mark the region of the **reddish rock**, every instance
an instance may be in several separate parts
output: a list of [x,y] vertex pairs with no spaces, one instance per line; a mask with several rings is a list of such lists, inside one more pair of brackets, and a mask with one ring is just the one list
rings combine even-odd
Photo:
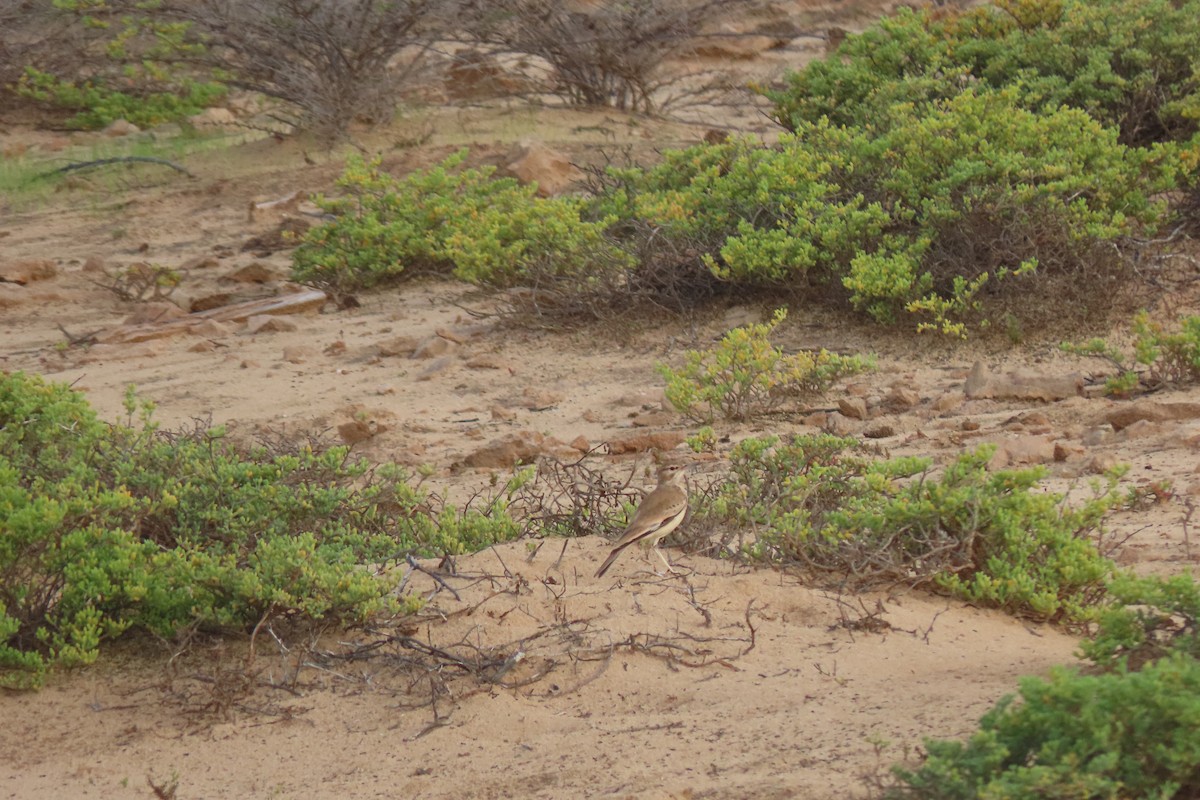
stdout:
[[1166,421],[1178,421],[1200,418],[1200,403],[1190,402],[1163,402],[1148,400],[1138,400],[1131,403],[1121,405],[1105,415],[1105,419],[1117,432],[1139,421],[1161,422]]
[[952,391],[944,393],[935,400],[933,404],[934,410],[942,414],[946,414],[955,410],[965,401],[965,396],[962,392]]
[[507,165],[506,172],[523,184],[536,184],[538,196],[547,197],[562,194],[583,177],[583,172],[573,165],[567,156],[546,146],[540,142],[531,142],[523,145],[523,152],[518,158]]
[[844,437],[848,436],[854,432],[856,426],[852,420],[843,414],[837,411],[827,412],[823,428],[826,432],[836,436]]
[[1086,454],[1086,450],[1083,446],[1063,441],[1054,442],[1054,447],[1053,460],[1060,463],[1081,457]]
[[162,322],[187,316],[186,312],[173,303],[164,301],[157,301],[140,304],[135,311],[123,320],[123,325],[139,325]]
[[194,313],[213,310],[230,304],[233,300],[233,294],[226,292],[218,292],[202,295],[192,298],[189,302],[189,310]]
[[1022,435],[996,443],[996,450],[988,466],[992,469],[1003,469],[1011,466],[1045,464],[1055,460],[1055,446],[1048,436],[1034,435]]
[[659,427],[667,425],[671,423],[675,420],[677,415],[671,412],[658,410],[639,413],[632,417],[630,421],[633,427]]
[[996,375],[989,372],[982,362],[976,362],[965,382],[964,391],[966,397],[973,399],[1004,399],[1054,401],[1081,395],[1083,391],[1084,379],[1082,373],[1070,373],[1059,375],[1052,375],[1025,371]]
[[864,397],[852,396],[848,397],[840,398],[838,402],[838,409],[841,415],[851,419],[861,420],[865,420],[868,415],[867,405]]
[[870,439],[877,439],[888,438],[897,435],[897,430],[892,424],[884,422],[879,422],[867,426],[862,432],[862,437]]
[[910,409],[916,406],[920,403],[920,396],[918,392],[911,388],[903,386],[894,386],[883,400],[883,405],[892,410],[897,411],[901,411]]
[[642,432],[615,437],[607,442],[609,453],[615,455],[627,453],[634,453],[655,450],[663,451],[673,449],[686,441],[687,436],[684,432],[670,431],[661,432]]
[[261,284],[280,279],[278,275],[265,265],[259,262],[254,262],[234,271],[220,279],[223,282],[250,283]]
[[13,283],[4,283],[0,282],[0,308],[10,308],[22,304],[28,297],[28,291],[21,285]]
[[[497,469],[510,468],[519,464],[531,463],[544,452],[550,440],[541,433],[530,430],[523,430],[493,441],[463,459],[463,466],[482,469]],[[556,439],[553,443],[561,445]]]
[[347,444],[356,444],[370,439],[377,435],[377,429],[368,422],[360,420],[354,420],[337,425],[338,436]]
[[414,337],[401,335],[377,342],[376,345],[379,355],[387,357],[396,356],[411,356],[418,346],[418,342]]
[[314,357],[315,351],[310,347],[302,345],[291,345],[283,348],[282,357],[285,362],[296,364],[301,364]]
[[425,340],[418,345],[411,354],[411,358],[423,360],[436,358],[453,353],[458,348],[457,344],[447,339],[435,335]]
[[0,268],[0,280],[21,285],[26,285],[33,282],[49,280],[55,277],[58,271],[57,266],[54,261],[46,259],[36,259],[32,260],[22,260],[3,264]]
[[569,443],[571,447],[581,452],[586,452],[590,450],[591,446],[587,438],[582,435],[578,436]]
[[297,324],[292,320],[273,315],[262,314],[249,317],[246,321],[246,333],[253,335],[272,332],[289,332],[298,330]]

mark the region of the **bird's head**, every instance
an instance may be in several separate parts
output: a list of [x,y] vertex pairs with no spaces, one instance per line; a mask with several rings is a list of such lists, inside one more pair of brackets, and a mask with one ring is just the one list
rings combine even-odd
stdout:
[[668,483],[679,484],[682,480],[685,474],[687,468],[687,464],[676,463],[663,465],[659,468],[657,476],[659,485]]

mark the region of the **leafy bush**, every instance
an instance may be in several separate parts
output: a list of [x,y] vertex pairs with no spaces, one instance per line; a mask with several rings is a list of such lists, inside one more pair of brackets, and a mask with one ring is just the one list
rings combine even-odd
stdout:
[[774,437],[746,439],[733,448],[730,479],[715,488],[701,512],[750,528],[755,539],[743,549],[749,557],[796,564],[865,585],[896,581],[946,592],[976,603],[1035,618],[1064,621],[1089,619],[1115,567],[1087,537],[1099,527],[1105,513],[1124,499],[1115,489],[1115,477],[1079,508],[1066,508],[1064,497],[1041,489],[1042,469],[987,471],[991,447],[963,454],[939,475],[931,472],[928,459],[870,460],[854,440],[825,436],[799,436],[786,443]]
[[777,309],[770,323],[749,325],[730,330],[716,347],[702,351],[687,351],[683,368],[678,371],[661,364],[657,368],[666,381],[666,399],[678,410],[697,422],[709,424],[718,412],[726,419],[744,420],[774,411],[785,400],[821,394],[838,378],[858,373],[873,366],[870,359],[857,356],[842,357],[824,350],[787,355],[769,342],[769,336],[786,317],[786,309]]
[[1140,672],[1085,676],[1059,668],[1047,679],[1028,677],[1021,681],[1021,704],[1007,696],[982,718],[979,731],[966,742],[926,740],[928,756],[919,770],[894,769],[901,783],[883,795],[890,800],[974,800],[978,798],[1009,798],[1016,800],[1052,798],[1188,798],[1200,792],[1200,662],[1180,655],[1157,662]]
[[149,408],[128,395],[129,423],[112,427],[100,421],[78,392],[16,373],[0,377],[0,667],[0,686],[38,686],[48,667],[94,661],[100,641],[135,627],[167,636],[186,626],[249,628],[265,617],[362,619],[379,611],[400,609],[384,566],[407,554],[464,553],[519,534],[503,493],[482,510],[441,508],[394,466],[371,467],[348,458],[348,448],[239,451],[225,442],[219,429],[172,435],[155,430]]
[[857,36],[849,36],[834,55],[788,76],[785,87],[764,92],[775,105],[774,116],[793,131],[824,118],[837,125],[872,127],[880,113],[898,102],[919,104],[950,99],[966,89],[1016,89],[1021,107],[1043,113],[1065,106],[1085,111],[1105,127],[1119,129],[1122,143],[1141,146],[1164,141],[1188,141],[1200,128],[1200,87],[1194,55],[1200,45],[1200,2],[1160,0],[1000,0],[967,11],[903,9]]
[[1026,319],[1039,308],[1028,295],[1054,296],[1054,314],[1076,304],[1085,309],[1111,300],[1129,269],[1114,252],[1111,243],[1159,219],[1163,206],[1151,198],[1173,184],[1177,164],[1173,150],[1134,150],[1117,143],[1117,135],[1080,111],[1065,108],[1038,114],[1020,107],[1015,91],[966,91],[942,102],[891,105],[873,125],[854,128],[804,122],[771,149],[740,140],[668,154],[661,165],[640,174],[627,171],[613,195],[596,202],[599,209],[623,219],[645,219],[667,236],[713,241],[704,259],[716,276],[744,287],[814,287],[842,285],[852,303],[885,322],[902,310],[932,318],[922,326],[962,334],[965,320],[977,319],[985,300],[993,313],[1006,310]]
[[1080,646],[1082,654],[1100,666],[1110,669],[1139,669],[1147,663],[1172,654],[1182,654],[1200,660],[1200,588],[1189,574],[1169,578],[1141,577],[1127,574],[1116,577],[1109,588],[1109,602],[1098,616],[1096,632]]
[[185,118],[220,100],[228,90],[216,72],[195,69],[191,62],[204,52],[204,46],[196,41],[187,24],[170,20],[162,16],[162,0],[55,0],[52,24],[63,27],[50,49],[62,48],[72,53],[76,61],[63,63],[62,59],[32,51],[16,89],[27,97],[76,112],[69,124],[82,128],[101,128],[120,118],[144,127]]
[[464,150],[432,168],[397,179],[381,171],[379,162],[350,157],[345,174],[337,181],[348,197],[317,200],[325,211],[339,215],[336,220],[308,231],[294,255],[293,277],[298,281],[326,290],[339,299],[406,274],[449,271],[462,280],[499,286],[535,281],[545,276],[588,275],[624,262],[621,254],[604,237],[607,220],[586,223],[580,219],[580,203],[569,199],[543,199],[536,196],[536,186],[522,186],[512,179],[493,179],[494,168],[458,169],[467,156]]
[[[1117,368],[1118,374],[1106,380],[1106,392],[1115,395],[1129,395],[1140,389],[1153,390],[1166,386],[1183,386],[1200,382],[1200,316],[1180,318],[1177,332],[1168,333],[1162,324],[1151,321],[1147,313],[1143,311],[1134,317],[1132,355],[1127,355],[1100,338],[1094,338],[1082,344],[1063,343],[1062,348],[1069,353],[1105,359]],[[1138,364],[1146,368],[1143,372],[1138,372]]]

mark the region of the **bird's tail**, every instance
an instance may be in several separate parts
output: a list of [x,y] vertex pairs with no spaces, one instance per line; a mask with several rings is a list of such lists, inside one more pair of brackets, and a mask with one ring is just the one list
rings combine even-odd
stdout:
[[600,578],[604,575],[624,549],[624,547],[620,547],[613,550],[606,559],[595,574],[595,578]]

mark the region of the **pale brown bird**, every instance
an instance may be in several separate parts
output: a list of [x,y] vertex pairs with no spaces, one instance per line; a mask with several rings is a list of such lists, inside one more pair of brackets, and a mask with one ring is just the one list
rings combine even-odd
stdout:
[[595,577],[602,577],[622,551],[635,542],[654,550],[670,572],[675,572],[673,567],[657,547],[659,542],[678,527],[686,516],[688,508],[688,494],[684,482],[685,464],[669,464],[658,469],[658,485],[641,503],[625,531],[597,572]]

